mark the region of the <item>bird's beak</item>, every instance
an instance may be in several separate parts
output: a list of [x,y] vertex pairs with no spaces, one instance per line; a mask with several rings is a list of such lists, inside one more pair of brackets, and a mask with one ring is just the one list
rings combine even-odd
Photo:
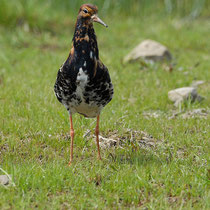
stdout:
[[95,13],[92,17],[91,15],[91,20],[92,18],[93,22],[97,22],[101,24],[106,27],[108,27],[108,25],[106,25]]

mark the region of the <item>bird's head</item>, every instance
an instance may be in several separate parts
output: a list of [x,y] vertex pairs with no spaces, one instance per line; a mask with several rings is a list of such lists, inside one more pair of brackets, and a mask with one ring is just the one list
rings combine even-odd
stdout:
[[80,8],[79,12],[78,17],[83,19],[86,20],[86,21],[91,23],[92,22],[96,22],[101,24],[106,27],[109,27],[98,17],[97,12],[98,14],[98,10],[97,6],[90,4],[83,4]]

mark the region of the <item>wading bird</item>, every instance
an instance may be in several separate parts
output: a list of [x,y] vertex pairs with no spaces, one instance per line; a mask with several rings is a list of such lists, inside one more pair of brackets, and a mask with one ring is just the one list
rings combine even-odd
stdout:
[[99,118],[102,108],[110,102],[113,96],[113,87],[107,67],[99,60],[99,52],[95,32],[93,26],[93,22],[99,23],[106,27],[109,27],[97,16],[98,9],[95,5],[85,4],[80,7],[75,27],[75,30],[72,42],[72,47],[67,59],[58,71],[57,78],[54,87],[55,94],[57,98],[65,107],[69,113],[71,142],[70,149],[70,159],[69,166],[73,159],[73,153],[74,131],[72,117],[73,113],[78,113],[88,118],[93,118],[97,117],[97,121],[95,131],[98,154],[98,158],[101,159],[99,144]]

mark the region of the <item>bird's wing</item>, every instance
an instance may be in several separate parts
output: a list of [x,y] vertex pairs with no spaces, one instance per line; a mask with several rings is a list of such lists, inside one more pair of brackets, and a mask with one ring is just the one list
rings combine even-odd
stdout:
[[93,79],[97,81],[101,81],[102,80],[106,81],[110,83],[111,81],[109,73],[107,67],[101,62],[102,61],[98,59],[95,64],[94,70],[93,73]]
[[97,93],[101,99],[101,101],[104,101],[103,106],[105,106],[112,98],[114,92],[113,87],[108,70],[106,66],[99,60],[98,59],[97,66],[97,67],[93,76],[91,79],[92,80],[91,82],[93,85],[93,89],[96,90]]
[[65,95],[67,95],[71,96],[71,95],[76,89],[76,81],[77,73],[74,68],[74,49],[72,46],[72,48],[69,55],[67,59],[60,68],[57,74],[57,78],[54,86],[54,90],[59,101],[61,102]]

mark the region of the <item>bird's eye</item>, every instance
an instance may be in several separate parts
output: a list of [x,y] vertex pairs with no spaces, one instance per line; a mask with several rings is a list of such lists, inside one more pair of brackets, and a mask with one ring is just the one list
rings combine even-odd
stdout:
[[84,13],[88,13],[88,10],[86,9],[83,10]]

